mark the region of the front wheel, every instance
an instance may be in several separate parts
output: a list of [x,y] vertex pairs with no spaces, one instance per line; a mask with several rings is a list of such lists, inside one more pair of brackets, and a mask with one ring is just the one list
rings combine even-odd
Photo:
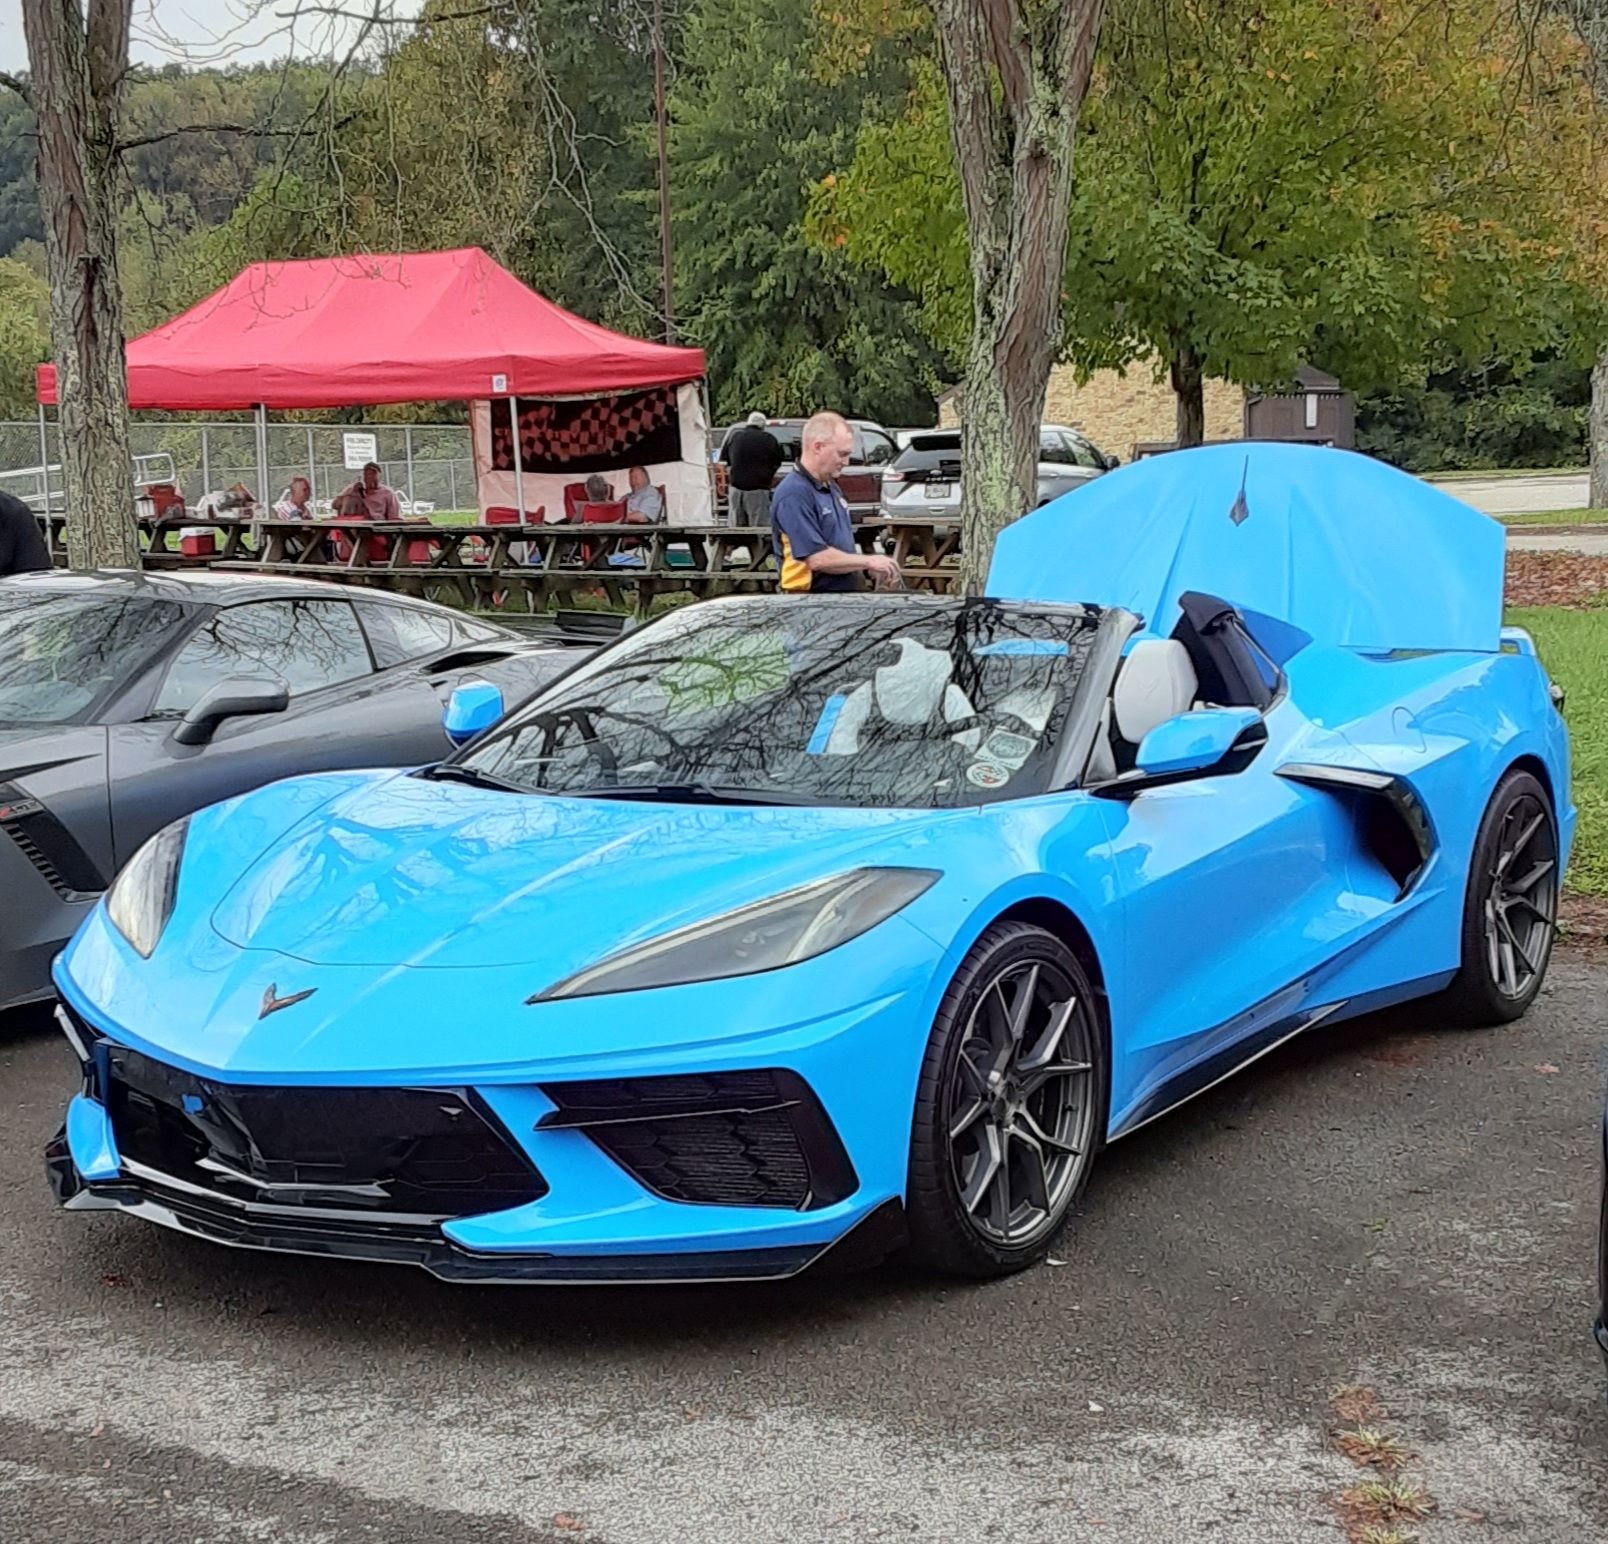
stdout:
[[929,1269],[974,1278],[1000,1277],[1034,1264],[1048,1252],[1083,1189],[1104,1131],[1108,1086],[1106,1056],[1093,989],[1074,953],[1052,933],[1025,923],[992,924],[970,951],[941,1003],[930,1037],[918,1087],[908,1180],[907,1212],[913,1260]]
[[1559,838],[1551,801],[1543,785],[1528,772],[1512,771],[1503,778],[1488,804],[1475,841],[1465,897],[1461,967],[1442,1000],[1452,1021],[1470,1026],[1509,1023],[1524,1015],[1539,992],[1548,964],[1555,934],[1559,889]]

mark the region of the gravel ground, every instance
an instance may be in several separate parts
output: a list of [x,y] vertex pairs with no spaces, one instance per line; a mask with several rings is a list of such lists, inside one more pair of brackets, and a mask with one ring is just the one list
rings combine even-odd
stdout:
[[1109,1152],[1055,1264],[983,1289],[925,1281],[895,1269],[768,1288],[690,1291],[451,1289],[417,1271],[231,1253],[119,1217],[64,1215],[49,1200],[38,1161],[73,1079],[67,1049],[46,1029],[0,1028],[0,1540],[117,1541],[606,1541],[610,1544],[812,1544],[817,1541],[1343,1540],[1342,1495],[1369,1480],[1335,1435],[1380,1427],[1408,1454],[1400,1496],[1434,1511],[1396,1529],[1427,1544],[1451,1540],[1597,1544],[1608,1535],[1608,1436],[1603,1369],[1589,1338],[1608,964],[1561,954],[1545,995],[1524,1025],[1496,1032],[1448,1033],[1410,1012],[1318,1033]]

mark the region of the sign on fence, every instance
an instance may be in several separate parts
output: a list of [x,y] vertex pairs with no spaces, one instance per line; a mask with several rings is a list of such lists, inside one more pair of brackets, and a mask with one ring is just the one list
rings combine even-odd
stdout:
[[343,444],[344,466],[346,470],[360,470],[369,462],[378,460],[376,433],[346,432],[342,436]]

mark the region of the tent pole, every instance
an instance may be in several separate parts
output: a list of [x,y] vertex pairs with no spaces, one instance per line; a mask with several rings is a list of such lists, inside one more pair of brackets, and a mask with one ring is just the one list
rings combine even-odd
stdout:
[[208,493],[212,491],[210,469],[209,440],[209,425],[204,422],[201,426],[201,458],[202,486],[199,494],[204,497]]
[[51,509],[47,421],[45,405],[41,400],[38,405],[41,470],[44,512],[47,523],[46,528],[48,534]]
[[410,510],[414,500],[414,482],[412,425],[407,425],[404,429],[404,438],[406,469],[406,484]]
[[257,491],[258,500],[264,505],[268,504],[268,456],[266,406],[260,403],[255,408],[256,429]]
[[306,440],[309,486],[309,517],[312,513],[312,506],[317,502],[316,475],[316,467],[313,429],[310,424],[306,429]]
[[525,524],[525,509],[523,495],[523,471],[518,419],[517,396],[509,396],[512,451],[516,476],[516,505],[518,512],[518,523]]

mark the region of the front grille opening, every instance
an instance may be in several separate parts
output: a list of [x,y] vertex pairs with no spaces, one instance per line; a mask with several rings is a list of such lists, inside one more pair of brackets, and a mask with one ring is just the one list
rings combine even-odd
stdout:
[[108,1109],[121,1155],[137,1164],[235,1201],[446,1218],[519,1207],[546,1194],[548,1185],[487,1107],[464,1089],[381,1089],[228,1085],[194,1076],[131,1050],[107,1044],[102,1065]]
[[679,1202],[808,1210],[829,1205],[853,1193],[859,1183],[843,1145],[813,1090],[796,1074],[781,1068],[740,1072],[584,1081],[543,1086],[557,1108],[538,1123],[542,1129],[579,1129],[653,1194]]

